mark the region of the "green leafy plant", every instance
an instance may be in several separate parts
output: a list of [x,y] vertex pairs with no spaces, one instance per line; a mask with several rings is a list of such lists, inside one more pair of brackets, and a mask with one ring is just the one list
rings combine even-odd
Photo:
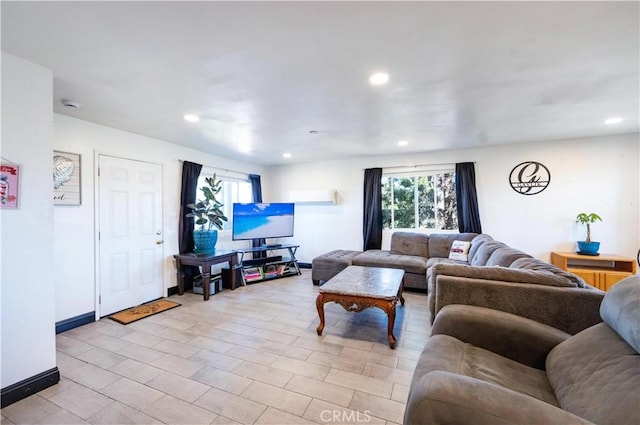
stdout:
[[576,222],[586,225],[587,231],[586,242],[591,242],[590,224],[594,223],[597,221],[602,221],[602,218],[598,215],[594,213],[586,214],[588,213],[579,213],[576,218]]
[[219,230],[223,230],[223,222],[227,222],[227,218],[222,211],[221,208],[224,204],[219,201],[217,197],[222,188],[222,180],[216,180],[215,172],[212,177],[205,178],[206,185],[200,188],[205,198],[204,200],[186,206],[192,210],[186,217],[195,218],[195,224],[201,226],[200,229],[205,231],[205,225],[208,224],[208,231],[215,227]]

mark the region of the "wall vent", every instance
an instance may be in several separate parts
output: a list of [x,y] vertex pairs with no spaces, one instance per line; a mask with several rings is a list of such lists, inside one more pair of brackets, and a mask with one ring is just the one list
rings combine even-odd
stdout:
[[337,194],[336,190],[329,189],[321,190],[294,190],[289,192],[289,202],[293,202],[297,204],[302,204],[335,205],[337,202]]

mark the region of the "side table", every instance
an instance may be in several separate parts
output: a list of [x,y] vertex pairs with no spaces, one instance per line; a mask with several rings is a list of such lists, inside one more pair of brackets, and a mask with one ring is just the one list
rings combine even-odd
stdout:
[[636,265],[634,259],[611,254],[604,254],[596,256],[581,255],[574,252],[551,252],[551,263],[566,271],[568,271],[581,277],[586,283],[603,291],[607,291],[619,281],[629,276],[636,274]]
[[[186,265],[202,267],[202,278],[203,296],[205,301],[209,299],[210,294],[211,274],[211,265],[227,262],[232,270],[234,265],[238,264],[238,252],[234,250],[222,250],[218,249],[207,253],[189,253],[174,255],[176,263],[176,271],[178,286],[178,295],[184,295],[184,273],[182,270],[182,266]],[[235,275],[231,273],[231,289],[235,289],[236,285]]]

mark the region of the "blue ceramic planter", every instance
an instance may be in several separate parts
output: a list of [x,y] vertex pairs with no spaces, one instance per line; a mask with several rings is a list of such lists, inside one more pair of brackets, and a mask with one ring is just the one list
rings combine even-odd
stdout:
[[217,242],[218,238],[218,231],[214,229],[215,230],[193,230],[193,238],[195,247],[194,252],[199,253],[207,252],[215,250],[215,246]]
[[578,254],[589,255],[598,255],[599,245],[600,247],[600,242],[593,242],[579,241],[577,242],[578,246]]

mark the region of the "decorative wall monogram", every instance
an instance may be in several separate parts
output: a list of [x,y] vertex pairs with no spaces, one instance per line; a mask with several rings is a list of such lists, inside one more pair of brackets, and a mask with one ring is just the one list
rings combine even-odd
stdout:
[[513,190],[523,195],[534,195],[540,193],[548,187],[551,178],[550,173],[547,167],[539,162],[531,161],[527,161],[516,165],[511,171],[509,178],[509,182]]

